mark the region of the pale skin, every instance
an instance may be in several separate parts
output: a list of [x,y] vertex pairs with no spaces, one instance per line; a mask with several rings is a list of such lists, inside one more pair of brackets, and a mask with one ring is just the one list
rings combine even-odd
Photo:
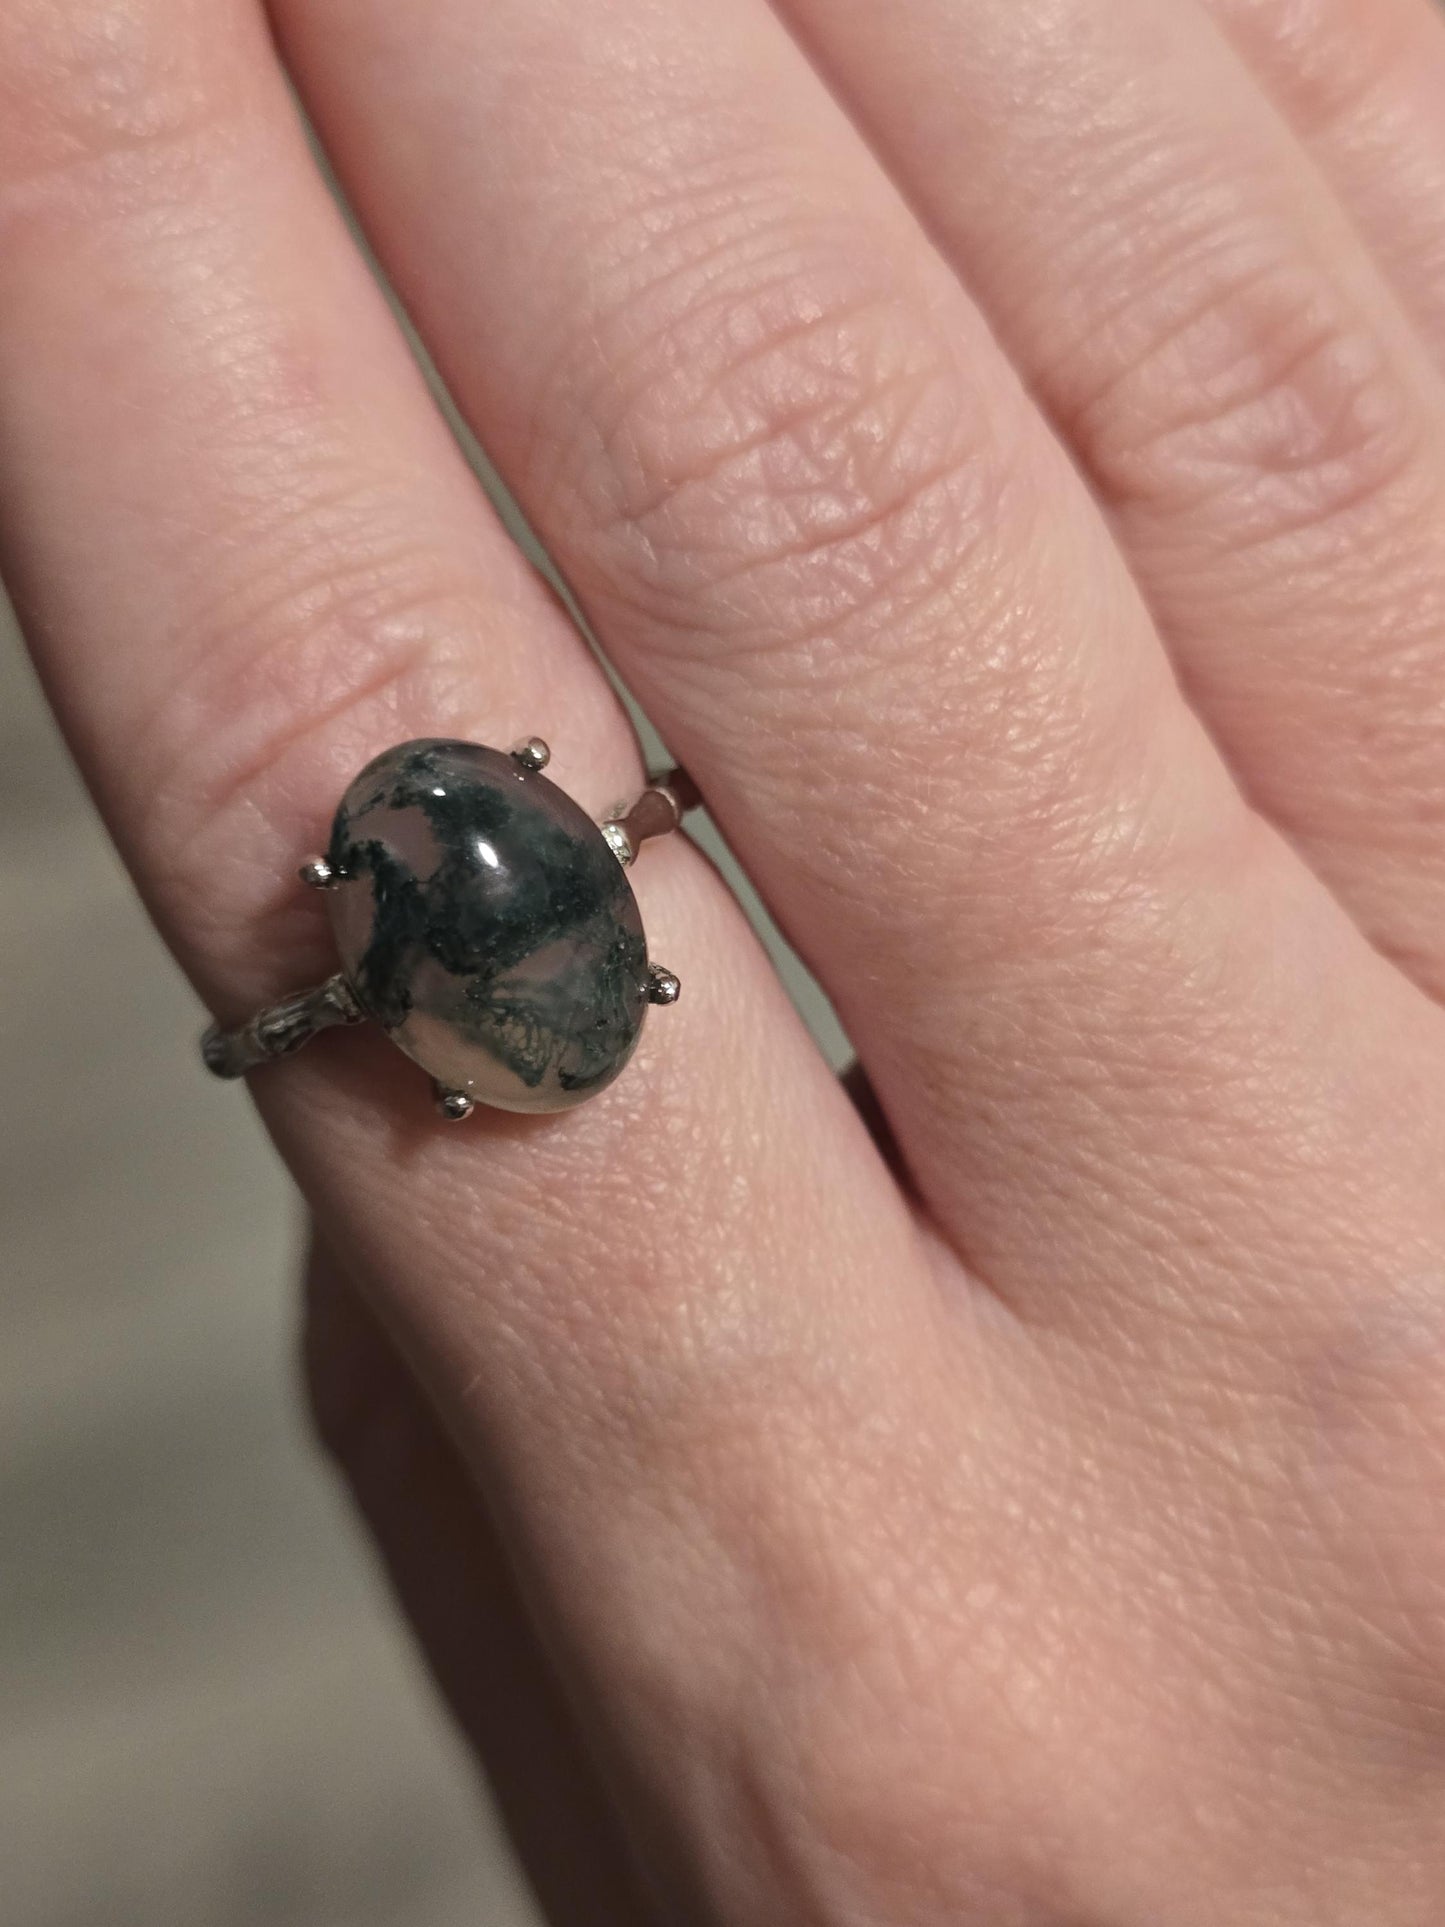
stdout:
[[294,880],[359,764],[404,737],[547,738],[553,777],[597,813],[638,787],[637,750],[599,668],[500,527],[451,441],[306,149],[287,71],[428,349],[589,616],[842,1015],[887,1123],[876,1135],[815,1051],[725,888],[681,838],[650,849],[636,876],[653,949],[684,982],[618,1085],[564,1119],[438,1122],[421,1075],[376,1035],[329,1035],[252,1086],[317,1221],[307,1355],[318,1414],[559,1926],[936,1927],[1437,1927],[1445,1901],[1445,326],[1445,29],[1426,0],[543,0],[221,0],[11,0],[0,12],[0,526],[4,573],[71,742],[160,927],[222,1018],[332,968],[322,909]]

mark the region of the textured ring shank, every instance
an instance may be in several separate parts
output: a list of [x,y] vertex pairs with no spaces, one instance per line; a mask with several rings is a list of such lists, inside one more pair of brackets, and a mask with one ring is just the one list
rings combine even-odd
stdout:
[[228,1030],[213,1025],[202,1038],[202,1052],[207,1068],[220,1078],[237,1079],[249,1070],[297,1050],[323,1029],[363,1022],[365,1015],[343,974],[337,973],[318,986],[291,995],[257,1012],[241,1026]]

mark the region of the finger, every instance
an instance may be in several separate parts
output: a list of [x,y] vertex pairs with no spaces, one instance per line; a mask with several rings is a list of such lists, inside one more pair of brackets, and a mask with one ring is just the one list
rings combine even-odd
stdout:
[[242,1007],[325,959],[319,918],[295,914],[294,865],[323,835],[340,791],[371,753],[409,735],[445,729],[503,744],[535,729],[553,737],[567,781],[598,805],[636,783],[636,751],[612,695],[480,496],[315,171],[258,18],[247,6],[174,3],[57,9],[36,1],[7,11],[0,68],[0,426],[5,574],[51,694],[162,926],[208,994]]
[[642,1927],[657,1920],[614,1815],[584,1751],[574,1716],[516,1593],[495,1528],[429,1401],[324,1243],[313,1244],[306,1279],[305,1367],[308,1392],[321,1436],[341,1468],[442,1692],[481,1761],[504,1822],[547,1919],[558,1927]]
[[[695,851],[675,838],[638,877],[651,935],[684,978],[685,997],[612,1090],[560,1120],[478,1119],[447,1135],[403,1058],[376,1034],[327,1039],[255,1080],[257,1101],[334,1245],[401,1342],[489,1493],[534,1607],[616,1749],[618,1803],[668,1820],[671,1919],[703,1882],[718,1899],[779,1919],[777,1860],[808,1851],[820,1799],[797,1791],[797,1721],[860,1722],[875,1690],[855,1658],[898,1610],[887,1580],[894,1534],[913,1533],[911,1554],[985,1570],[1002,1506],[1021,1514],[1041,1454],[1018,1435],[1037,1423],[1014,1327],[940,1298],[944,1259],[914,1226],[845,1096],[811,1045],[733,903]],[[0,74],[15,82],[0,126],[0,523],[28,627],[132,863],[182,951],[218,1000],[278,991],[305,950],[284,884],[360,757],[398,738],[525,727],[542,698],[561,723],[597,725],[570,755],[585,793],[627,754],[615,709],[584,654],[568,652],[501,551],[312,172],[266,39],[249,12],[194,0],[36,4],[0,10]],[[966,1487],[969,1520],[930,1518],[944,1469]],[[821,1602],[785,1655],[776,1628],[802,1597]]]
[[[1062,1241],[1082,1241],[1091,1281],[1108,1294],[1132,1289],[1116,1244],[1173,1202],[1178,1170],[1158,1122],[1178,1091],[1177,1039],[1232,1038],[1195,1061],[1211,1091],[1299,1030],[1263,935],[1301,916],[1353,983],[1354,938],[1246,815],[1167,676],[1161,651],[1092,505],[958,289],[766,9],[703,4],[649,9],[432,0],[402,16],[373,0],[277,6],[283,40],[349,188],[457,395],[569,576],[598,631],[724,819],[734,845],[835,997],[929,1206],[1001,1291],[1044,1292]],[[1288,1007],[1266,1013],[1254,994],[1264,974]],[[1169,1078],[1139,1078],[1140,1056],[1169,1056]]]
[[1445,16],[1432,0],[1227,0],[1206,0],[1291,119],[1385,271],[1439,364],[1445,368]]
[[1012,0],[909,0],[906,22],[861,0],[787,0],[785,8],[979,297],[1098,488],[1192,695],[1255,802],[1294,837],[1377,943],[1438,994],[1445,989],[1445,765],[1438,753],[1439,695],[1445,676],[1445,383],[1367,250],[1295,138],[1212,23],[1188,0],[1018,5]]

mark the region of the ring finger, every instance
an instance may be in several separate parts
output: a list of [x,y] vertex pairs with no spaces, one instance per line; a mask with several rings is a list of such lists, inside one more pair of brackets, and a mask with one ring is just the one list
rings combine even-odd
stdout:
[[[1032,1476],[1030,1400],[1016,1349],[943,1324],[915,1227],[855,1113],[806,1037],[727,893],[691,847],[674,838],[638,879],[650,927],[688,986],[673,1023],[650,1029],[623,1083],[562,1119],[439,1125],[411,1067],[380,1037],[330,1040],[256,1079],[255,1096],[339,1259],[416,1371],[474,1476],[480,1473],[528,1597],[648,1815],[664,1814],[720,1891],[763,1878],[780,1839],[743,1758],[774,1787],[797,1784],[773,1692],[823,1699],[882,1622],[883,1553],[876,1606],[839,1575],[918,1509],[917,1544],[933,1540],[934,1455],[955,1473],[988,1435],[990,1464],[967,1482],[972,1570],[990,1565],[987,1491]],[[313,167],[258,13],[205,0],[26,1],[0,14],[0,540],[26,628],[115,831],[168,933],[211,999],[224,1006],[272,995],[327,954],[293,876],[356,764],[401,737],[549,733],[564,777],[601,804],[626,783],[633,751],[601,674],[512,554],[459,460]],[[837,1605],[778,1651],[779,1605],[806,1592]],[[711,1824],[730,1801],[748,1808],[736,1830]],[[696,1770],[678,1784],[678,1734]]]

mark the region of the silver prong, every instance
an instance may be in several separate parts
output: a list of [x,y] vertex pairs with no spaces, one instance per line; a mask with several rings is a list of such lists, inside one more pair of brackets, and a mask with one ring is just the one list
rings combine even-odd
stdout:
[[329,862],[322,856],[315,856],[306,860],[301,866],[298,873],[302,882],[309,888],[323,890],[333,887],[338,879]]
[[649,966],[647,986],[647,998],[650,1003],[658,1005],[674,1005],[680,996],[681,984],[676,974],[656,964]]
[[684,814],[698,803],[697,791],[681,769],[672,769],[650,779],[648,786],[630,805],[618,805],[600,825],[603,834],[619,861],[626,868],[635,860],[639,846],[646,840],[670,833],[678,827]]
[[551,753],[546,741],[534,736],[523,740],[512,748],[511,755],[521,768],[532,773],[539,773],[546,768],[550,760]]
[[434,1089],[437,1108],[442,1117],[450,1121],[462,1121],[469,1117],[475,1108],[475,1102],[466,1092],[436,1083]]
[[602,822],[600,826],[603,836],[620,864],[627,869],[635,859],[636,853],[623,822],[616,816]]

